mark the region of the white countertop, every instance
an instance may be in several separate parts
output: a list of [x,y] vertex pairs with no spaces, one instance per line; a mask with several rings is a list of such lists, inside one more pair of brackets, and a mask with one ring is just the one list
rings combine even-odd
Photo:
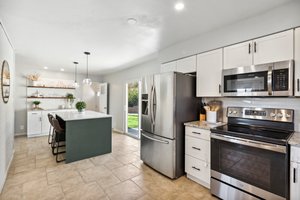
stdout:
[[191,122],[187,122],[183,124],[186,126],[187,126],[199,128],[209,130],[212,128],[213,128],[227,124],[223,122],[211,123],[204,121],[193,121]]
[[48,112],[46,111],[51,112],[61,112],[68,111],[68,112],[72,111],[76,111],[78,110],[73,108],[71,109],[29,109],[28,112],[34,112],[41,111]]
[[56,113],[54,112],[57,116],[61,117],[64,121],[82,120],[89,119],[106,118],[110,118],[113,116],[105,114],[93,111],[87,110],[87,111],[80,113],[77,111],[71,111],[61,112],[61,111]]
[[291,145],[295,146],[299,146],[300,148],[300,133],[299,132],[295,132],[291,138],[290,138],[288,143]]

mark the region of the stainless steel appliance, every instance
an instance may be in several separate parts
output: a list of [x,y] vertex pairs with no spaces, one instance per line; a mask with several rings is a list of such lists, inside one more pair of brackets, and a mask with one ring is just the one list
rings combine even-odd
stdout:
[[225,200],[254,199],[289,199],[289,151],[287,142],[294,131],[294,111],[289,109],[255,108],[228,107],[227,111],[228,123],[227,125],[222,126],[211,129],[211,193]]
[[183,123],[189,121],[196,120],[198,111],[196,95],[196,79],[192,76],[179,73],[169,72],[167,73],[159,74],[142,78],[142,98],[141,137],[141,158],[146,164],[165,175],[171,178],[177,178],[184,174],[184,127]]
[[225,69],[222,71],[223,85],[223,96],[293,96],[294,71],[294,67],[293,60],[288,60],[290,61],[285,61],[252,66],[241,67],[237,68],[229,69]]

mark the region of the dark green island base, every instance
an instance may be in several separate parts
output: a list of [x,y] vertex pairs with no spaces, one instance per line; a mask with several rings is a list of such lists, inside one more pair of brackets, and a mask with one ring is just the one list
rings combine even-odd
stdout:
[[[112,120],[111,116],[99,113],[91,111],[86,111],[86,113],[80,114],[76,113],[72,116],[64,116],[64,114],[57,113],[61,119],[65,121],[66,125],[65,129],[66,133],[66,152],[65,156],[66,160],[65,162],[68,163],[108,153],[111,153],[112,149]],[[79,119],[74,119],[77,115]],[[94,118],[92,117],[97,116]]]

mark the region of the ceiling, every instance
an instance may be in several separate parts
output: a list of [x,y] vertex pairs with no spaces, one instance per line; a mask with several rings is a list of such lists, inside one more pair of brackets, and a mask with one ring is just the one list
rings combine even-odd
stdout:
[[[181,0],[185,5],[185,9],[179,12],[174,10],[175,0],[48,0],[0,0],[0,19],[3,23],[15,49],[18,61],[29,63],[39,68],[46,66],[51,70],[58,70],[63,67],[67,72],[74,69],[73,61],[78,61],[80,70],[84,71],[86,64],[86,58],[83,52],[90,51],[89,68],[94,73],[106,73],[111,72],[145,59],[163,49],[173,44],[212,30],[222,27],[259,14],[284,4],[292,0],[192,0]],[[127,23],[127,18],[137,18],[137,25],[131,25]]]

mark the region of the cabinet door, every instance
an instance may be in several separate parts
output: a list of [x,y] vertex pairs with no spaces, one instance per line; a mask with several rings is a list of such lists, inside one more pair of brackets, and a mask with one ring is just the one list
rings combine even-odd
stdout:
[[291,162],[290,165],[290,198],[292,200],[299,200],[300,198],[300,189],[299,191],[300,185],[300,164],[295,162]]
[[177,61],[177,64],[176,71],[183,73],[187,73],[196,72],[196,56],[189,56],[191,57],[184,58]]
[[49,124],[48,115],[49,111],[42,111],[42,134],[46,135],[49,134],[50,122]]
[[221,96],[221,89],[222,61],[222,49],[218,49],[213,51],[197,55],[197,97],[214,97]]
[[164,73],[165,72],[176,71],[177,64],[176,61],[174,61],[172,62],[166,63],[161,65],[161,72]]
[[295,88],[295,96],[300,96],[300,28],[299,28],[295,30]]
[[38,112],[28,112],[27,119],[27,136],[30,137],[32,136],[41,134],[42,128],[41,115],[41,111],[36,111]]
[[251,66],[253,62],[253,53],[252,55],[253,48],[252,41],[247,41],[249,42],[240,43],[235,45],[229,46],[224,48],[224,64],[223,68],[226,69],[235,68],[245,66]]
[[293,49],[294,41],[294,36],[293,31],[295,30],[290,30],[281,33],[275,34],[254,40],[253,45],[254,64],[261,64],[280,61],[289,60],[293,59],[294,47]]

